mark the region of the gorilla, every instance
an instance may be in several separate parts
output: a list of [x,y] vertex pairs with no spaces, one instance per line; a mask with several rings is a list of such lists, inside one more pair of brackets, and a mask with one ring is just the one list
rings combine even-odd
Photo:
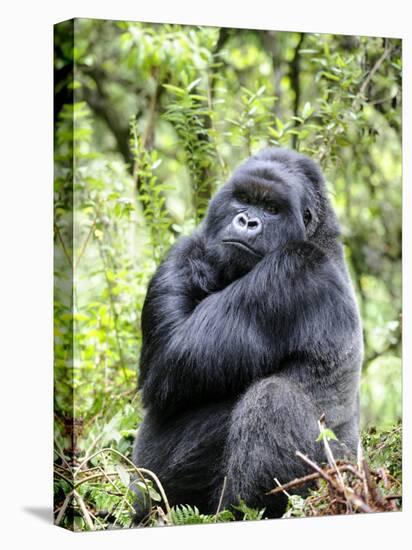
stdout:
[[[268,148],[248,159],[211,200],[204,221],[192,235],[178,240],[151,280],[142,312],[142,346],[139,381],[146,413],[135,442],[133,459],[136,466],[150,469],[158,476],[172,505],[187,504],[198,507],[201,512],[214,514],[218,507],[236,507],[241,498],[248,506],[265,509],[266,518],[280,517],[286,510],[286,495],[266,495],[275,486],[274,477],[283,483],[308,473],[307,466],[296,454],[297,449],[319,463],[325,462],[324,445],[319,440],[318,420],[322,415],[339,440],[332,442],[335,458],[354,455],[358,446],[359,400],[359,377],[363,351],[361,324],[353,290],[345,263],[337,219],[328,199],[323,176],[317,165],[305,156],[282,148]],[[135,519],[138,523],[147,513],[147,507],[138,499]]]

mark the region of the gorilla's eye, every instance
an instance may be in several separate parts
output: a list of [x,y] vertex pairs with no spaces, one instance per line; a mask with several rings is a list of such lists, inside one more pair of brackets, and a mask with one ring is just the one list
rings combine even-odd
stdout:
[[248,204],[249,201],[250,203],[248,195],[245,193],[241,192],[236,194],[236,197],[240,202]]
[[265,210],[271,214],[275,214],[274,215],[279,213],[279,211],[278,207],[272,204],[269,204],[265,205]]
[[304,212],[303,219],[305,227],[306,226],[309,224],[312,219],[312,215],[308,208]]

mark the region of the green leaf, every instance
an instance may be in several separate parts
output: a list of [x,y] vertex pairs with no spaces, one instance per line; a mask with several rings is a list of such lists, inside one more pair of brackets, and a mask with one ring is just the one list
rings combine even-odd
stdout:
[[320,74],[326,77],[327,79],[335,81],[339,81],[340,79],[339,77],[329,72],[323,71]]
[[197,78],[188,85],[186,89],[189,92],[194,88],[201,82],[201,78]]
[[130,475],[124,467],[124,466],[120,464],[116,464],[115,467],[116,472],[118,473],[119,477],[123,484],[127,487],[130,485]]
[[173,85],[167,84],[163,84],[163,87],[172,92],[176,94],[181,96],[185,95],[186,91],[183,89]]
[[316,440],[316,442],[327,440],[327,441],[334,440],[338,441],[338,439],[334,432],[330,429],[328,428],[324,428],[326,429],[323,429]]
[[159,167],[162,162],[162,158],[161,160],[160,158],[154,162],[151,167],[152,170],[154,170],[158,167]]
[[263,95],[266,90],[266,85],[265,87],[264,85],[260,87],[256,93],[256,97],[261,97],[259,96]]
[[311,102],[306,102],[303,108],[302,113],[302,117],[303,119],[307,119],[313,112],[313,109],[310,103]]

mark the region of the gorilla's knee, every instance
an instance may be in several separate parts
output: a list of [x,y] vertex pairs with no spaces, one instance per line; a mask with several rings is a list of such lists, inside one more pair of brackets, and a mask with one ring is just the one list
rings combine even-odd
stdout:
[[309,454],[316,460],[321,449],[320,443],[316,442],[318,434],[317,421],[319,414],[315,407],[299,388],[292,383],[276,376],[272,376],[253,384],[240,400],[233,412],[226,450],[227,486],[226,505],[233,504],[242,499],[250,506],[261,508],[265,506],[268,517],[279,517],[284,513],[287,503],[286,495],[270,496],[265,495],[269,490],[275,487],[274,477],[282,483],[307,474],[307,467],[296,455],[297,450]]

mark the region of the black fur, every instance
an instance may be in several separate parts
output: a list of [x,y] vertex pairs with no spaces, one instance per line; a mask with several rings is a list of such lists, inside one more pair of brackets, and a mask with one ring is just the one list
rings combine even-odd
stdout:
[[[246,161],[212,199],[204,222],[191,237],[181,238],[158,269],[149,286],[142,316],[143,344],[140,367],[140,383],[147,412],[136,441],[134,455],[135,465],[153,470],[159,477],[172,504],[195,504],[205,514],[216,511],[225,475],[227,480],[222,506],[236,505],[240,498],[253,507],[266,507],[267,517],[278,517],[285,511],[285,496],[264,496],[275,485],[274,477],[284,483],[307,472],[305,465],[294,453],[298,449],[317,461],[324,460],[322,443],[317,443],[319,417],[325,412],[327,425],[337,434],[336,456],[356,452],[358,440],[358,387],[363,348],[359,316],[343,255],[337,220],[327,198],[322,174],[314,162],[300,154],[282,149],[267,149]],[[138,507],[137,520],[144,516],[144,508]]]

